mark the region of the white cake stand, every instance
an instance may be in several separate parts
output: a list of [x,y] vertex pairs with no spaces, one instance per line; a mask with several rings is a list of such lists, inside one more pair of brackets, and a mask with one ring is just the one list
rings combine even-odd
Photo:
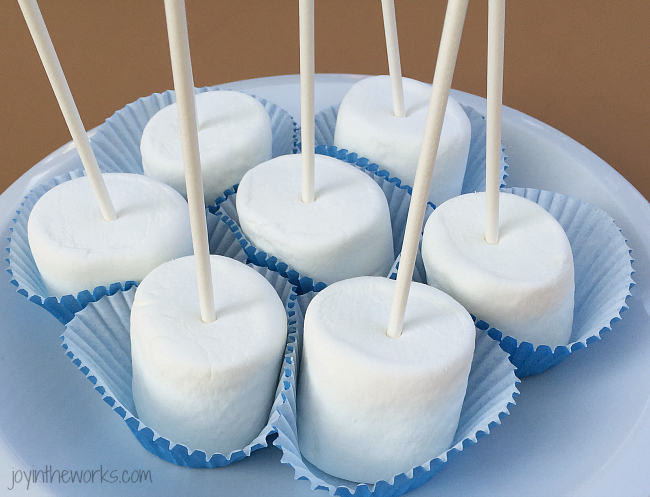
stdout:
[[[594,343],[540,376],[524,379],[513,412],[490,435],[451,461],[429,483],[411,492],[410,496],[650,496],[650,295],[650,205],[624,178],[591,152],[558,131],[522,113],[505,108],[503,138],[511,166],[508,186],[524,186],[552,190],[585,199],[607,211],[616,221],[633,250],[636,285],[628,302],[630,308],[600,342]],[[95,483],[31,482],[28,495],[224,495],[309,496],[328,495],[322,491],[312,492],[306,482],[293,480],[293,470],[280,463],[281,452],[277,448],[261,449],[242,462],[214,470],[194,470],[171,465],[144,451],[123,422],[106,404],[60,349],[62,326],[45,311],[16,293],[4,270],[0,279],[0,454],[0,494],[17,495],[27,494],[27,481],[13,482],[18,470],[95,470]],[[81,166],[76,150],[69,143],[37,164],[0,196],[0,231],[8,237],[12,216],[23,195],[43,180]],[[269,99],[299,118],[299,76],[282,76],[230,83],[225,88],[242,90]],[[349,87],[362,76],[340,75],[316,75],[316,111],[339,102]],[[459,92],[452,93],[460,101],[485,112],[485,99]],[[125,483],[135,470],[150,470],[151,481]],[[100,469],[108,480],[117,479],[116,483],[101,482]]]

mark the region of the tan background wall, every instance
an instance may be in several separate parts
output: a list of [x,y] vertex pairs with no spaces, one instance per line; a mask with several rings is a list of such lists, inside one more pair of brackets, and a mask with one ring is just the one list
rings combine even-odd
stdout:
[[[646,0],[511,0],[507,3],[505,104],[535,117],[566,133],[598,154],[649,198],[650,112],[650,3]],[[172,88],[162,0],[40,0],[41,8],[87,129],[94,128],[115,111],[139,97]],[[186,0],[196,86],[205,86],[243,79],[298,72],[298,0]],[[1,0],[0,15],[0,193],[30,167],[70,138],[16,1]],[[316,72],[375,74],[387,72],[380,0],[316,0]],[[396,0],[404,75],[431,82],[446,2],[439,0]],[[471,0],[454,85],[457,89],[485,96],[486,0]]]

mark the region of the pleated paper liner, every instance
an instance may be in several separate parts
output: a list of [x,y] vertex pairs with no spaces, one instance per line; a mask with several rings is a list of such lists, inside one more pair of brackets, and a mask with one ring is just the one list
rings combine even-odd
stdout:
[[274,425],[279,417],[278,409],[286,399],[286,391],[294,391],[296,379],[293,368],[298,360],[299,341],[302,331],[302,313],[293,287],[286,279],[265,268],[253,267],[270,281],[284,302],[288,318],[287,338],[284,357],[278,371],[278,383],[274,403],[270,410],[268,422],[256,438],[246,446],[229,454],[207,454],[200,450],[190,450],[185,446],[168,439],[143,424],[138,418],[132,395],[132,378],[130,330],[130,313],[135,293],[135,287],[125,292],[120,291],[90,304],[69,322],[62,336],[65,353],[93,385],[102,398],[125,422],[133,434],[146,450],[166,461],[182,466],[194,468],[212,468],[227,465],[249,456],[253,450],[268,446],[267,437],[276,431]]
[[[470,120],[471,128],[471,139],[467,165],[461,193],[469,193],[477,191],[485,191],[486,165],[486,119],[472,107],[460,104]],[[339,107],[341,105],[334,105],[323,110],[315,116],[315,129],[316,145],[330,147],[334,146],[334,135]],[[507,158],[504,154],[506,150],[502,148],[500,167],[501,187],[505,186],[506,171],[509,166],[506,162]],[[346,154],[360,163],[371,162],[373,158],[359,158],[354,151],[345,150]],[[371,164],[373,168],[378,169],[377,164]]]
[[[284,402],[278,407],[279,417],[275,424],[278,434],[274,444],[283,450],[282,462],[291,466],[294,470],[296,480],[307,479],[312,489],[327,490],[331,495],[363,497],[392,497],[401,495],[425,483],[452,458],[490,432],[493,428],[501,423],[501,419],[509,414],[510,407],[515,404],[514,397],[519,394],[516,386],[519,382],[514,373],[514,367],[508,359],[508,354],[501,350],[497,343],[482,332],[477,330],[475,353],[469,378],[466,395],[461,412],[459,425],[451,448],[434,458],[404,473],[399,474],[387,481],[380,481],[371,485],[354,483],[331,476],[317,469],[301,456],[296,423],[296,403],[295,390],[286,390]],[[299,374],[294,366],[293,375]]]
[[82,168],[56,177],[34,188],[25,198],[16,212],[13,225],[10,229],[7,250],[8,254],[5,260],[8,264],[7,272],[12,276],[10,283],[17,287],[17,292],[32,302],[44,308],[63,324],[69,322],[75,314],[84,308],[90,303],[97,301],[106,295],[112,295],[121,290],[128,290],[136,284],[132,281],[114,282],[107,282],[105,286],[100,286],[82,291],[75,296],[69,295],[58,298],[49,295],[34,260],[29,246],[27,234],[27,226],[29,215],[38,199],[48,191],[63,182],[80,177],[85,174]]
[[[64,174],[38,186],[27,195],[16,215],[9,240],[7,261],[8,265],[7,271],[12,275],[11,283],[17,287],[17,292],[48,311],[63,324],[67,324],[75,314],[85,308],[89,303],[97,301],[106,295],[112,295],[121,290],[128,290],[138,283],[132,281],[118,282],[108,282],[103,286],[82,291],[75,296],[68,295],[58,298],[49,295],[34,260],[28,243],[27,230],[28,217],[37,200],[53,187],[65,181],[83,176],[85,172],[81,169]],[[213,215],[206,211],[208,222],[208,233],[212,253],[233,258],[243,262],[247,261],[247,254],[228,225],[218,216]]]
[[[534,201],[556,218],[567,234],[573,252],[575,275],[575,296],[573,328],[569,343],[565,346],[540,345],[535,347],[529,342],[519,342],[511,336],[504,336],[499,330],[492,328],[478,316],[477,326],[500,343],[501,348],[510,355],[510,359],[517,368],[516,373],[519,377],[536,375],[557,364],[577,350],[584,348],[590,343],[600,339],[600,334],[611,329],[612,323],[621,319],[621,314],[627,307],[626,300],[630,295],[630,288],[634,285],[631,250],[613,219],[601,209],[581,200],[557,193],[529,188],[509,188],[501,190]],[[413,281],[426,282],[426,272],[419,252]],[[390,277],[395,279],[397,264],[395,264]]]
[[[142,160],[140,148],[141,137],[144,129],[149,120],[161,109],[175,102],[175,93],[171,89],[162,93],[156,93],[139,99],[118,111],[97,128],[95,133],[91,138],[91,143],[102,172],[128,172],[143,174]],[[294,119],[286,111],[275,104],[264,99],[255,97],[266,109],[271,119],[272,137],[272,157],[294,153],[297,149],[297,126]],[[197,94],[209,91],[220,91],[220,87],[214,86],[195,89]]]
[[[309,292],[322,290],[326,285],[300,273],[284,262],[252,245],[240,228],[235,204],[237,187],[235,186],[216,201],[214,205],[207,207],[211,213],[218,216],[225,216],[224,220],[229,226],[244,250],[249,261],[256,265],[273,269],[289,279],[296,287],[299,295]],[[359,161],[354,154],[350,155],[333,147],[317,147],[316,153],[332,156],[350,164],[358,168],[370,176],[382,190],[387,199],[391,221],[394,253],[399,253],[404,236],[406,221],[411,195],[411,188],[402,184],[398,178],[391,177],[386,171],[378,169],[376,165],[370,164],[364,160]],[[427,206],[427,213],[433,212],[434,206],[430,202]]]

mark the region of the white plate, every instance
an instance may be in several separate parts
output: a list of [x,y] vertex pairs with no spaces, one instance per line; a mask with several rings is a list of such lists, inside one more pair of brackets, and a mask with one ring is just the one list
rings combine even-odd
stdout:
[[[523,379],[520,394],[510,416],[487,437],[452,460],[432,480],[408,496],[520,496],[524,495],[557,496],[646,496],[650,494],[650,330],[650,205],[637,191],[606,163],[567,136],[524,114],[504,108],[503,139],[511,166],[508,185],[541,188],[576,196],[601,207],[614,217],[633,250],[636,285],[628,302],[630,308],[604,337],[540,376]],[[236,495],[295,496],[328,495],[322,491],[312,492],[305,481],[293,481],[293,470],[279,463],[281,452],[275,448],[259,450],[242,462],[214,470],[194,470],[171,465],[146,452],[65,355],[60,346],[61,325],[45,311],[14,292],[7,272],[0,280],[0,452],[0,493],[17,496],[26,493],[27,481],[13,483],[18,470],[96,470],[94,483],[63,483],[56,474],[53,483],[30,483],[28,495]],[[8,237],[13,210],[32,185],[81,165],[75,150],[69,143],[40,162],[0,196],[0,231]],[[299,76],[283,76],[230,83],[223,87],[245,91],[272,100],[299,119]],[[350,85],[362,76],[318,75],[316,79],[316,111],[340,101]],[[122,474],[149,469],[152,482],[121,483]],[[455,98],[485,113],[484,99],[456,91]],[[101,482],[99,470],[117,477],[117,483]]]

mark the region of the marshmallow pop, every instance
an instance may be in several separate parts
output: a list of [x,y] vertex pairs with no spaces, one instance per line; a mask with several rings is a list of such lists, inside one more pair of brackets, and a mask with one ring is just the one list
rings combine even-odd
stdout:
[[297,396],[297,417],[298,441],[302,455],[319,469],[339,478],[370,484],[382,480],[391,482],[392,477],[433,459],[450,447],[456,430],[467,385],[475,343],[475,329],[471,317],[463,307],[443,292],[426,285],[411,282],[416,253],[428,196],[430,180],[467,5],[467,0],[451,0],[448,7],[435,74],[425,134],[412,196],[397,281],[374,277],[360,277],[338,282],[321,291],[312,301],[306,312],[302,361]]
[[[248,170],[272,157],[272,137],[270,117],[262,104],[254,98],[241,92],[229,91],[210,91],[195,96],[205,204],[210,204],[226,190],[237,184]],[[142,163],[144,174],[168,184],[184,196],[187,196],[185,184],[182,148],[180,141],[179,122],[177,104],[172,104],[158,111],[149,121],[144,129],[141,142]]]
[[[404,93],[405,114],[401,117],[394,114],[390,105],[390,78],[386,76],[373,76],[355,83],[343,99],[338,112],[333,144],[340,149],[346,149],[368,159],[409,185],[413,185],[423,136],[431,87],[427,84],[408,78],[402,78]],[[453,97],[448,97],[438,154],[431,184],[428,200],[436,205],[461,193],[467,162],[471,138],[471,125],[468,117],[458,102]]]
[[165,261],[191,253],[190,225],[187,204],[182,197],[166,185],[151,179],[131,174],[101,174],[94,154],[36,0],[20,0],[20,6],[86,172],[87,176],[60,184],[41,197],[32,210],[28,222],[28,240],[32,254],[49,294],[58,298],[70,294],[75,295],[84,290],[92,290],[97,286],[132,280],[139,282],[152,269]]
[[209,255],[194,99],[194,91],[184,1],[166,0],[165,4],[175,89],[178,100],[179,125],[186,171],[186,181],[195,256],[164,263],[146,277],[136,292],[131,315],[131,343],[133,366],[133,396],[139,418],[162,436],[193,449],[228,455],[250,443],[267,423],[277,384],[286,340],[287,318],[282,302],[269,282],[254,270],[232,259]]
[[553,216],[532,201],[499,191],[499,158],[500,154],[505,8],[503,0],[489,0],[487,154],[487,192],[459,196],[446,202],[436,209],[427,221],[422,241],[422,254],[427,275],[427,282],[451,295],[476,316],[508,335],[531,344],[554,346],[567,344],[572,328],[575,284],[572,251],[565,232]]
[[390,219],[387,201],[380,187],[365,173],[339,160],[314,153],[314,23],[313,0],[300,1],[300,38],[302,155],[281,156],[259,165],[245,174],[239,186],[236,203],[241,229],[253,245],[293,267],[302,275],[328,284],[347,278],[364,275],[387,275],[394,259]]
[[[431,89],[429,85],[402,76],[397,31],[394,0],[381,0],[390,76],[369,77],[356,83],[345,96],[339,108],[333,144],[340,149],[347,149],[369,159],[409,185],[413,185],[425,126],[428,105]],[[471,139],[471,127],[469,119],[457,101],[448,97],[447,105],[428,200],[436,205],[461,193]],[[390,105],[392,94],[392,109]]]

